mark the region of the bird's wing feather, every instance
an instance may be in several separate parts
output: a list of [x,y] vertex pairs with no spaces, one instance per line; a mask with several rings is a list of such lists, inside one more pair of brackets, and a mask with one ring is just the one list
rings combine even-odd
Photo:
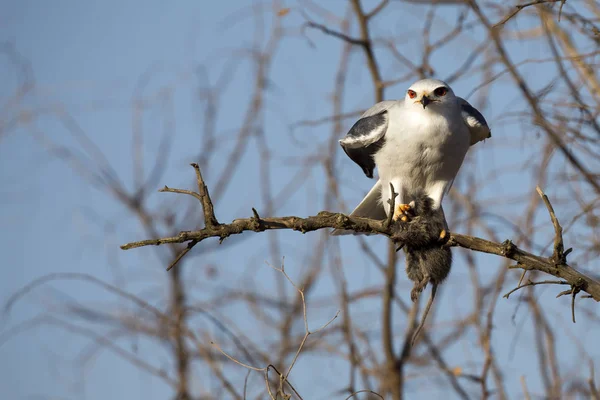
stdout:
[[469,129],[471,138],[470,145],[474,145],[480,141],[487,139],[491,137],[491,131],[485,119],[482,114],[465,100],[459,97],[458,98],[459,104],[461,108],[462,119]]
[[399,102],[395,101],[385,101],[376,104],[365,112],[357,122],[352,127],[344,138],[340,140],[340,144],[348,156],[363,169],[363,171],[367,177],[372,178],[375,165],[372,155],[380,149],[384,142],[384,138],[388,125],[389,120],[388,109]]
[[[380,199],[381,195],[381,182],[379,179],[357,207],[352,212],[349,216],[363,217],[378,220],[386,219],[386,214]],[[341,235],[356,234],[354,231],[348,230],[334,229],[331,234],[335,236]]]
[[396,105],[400,105],[405,101],[403,100],[387,100],[377,103],[365,111],[361,116],[361,118],[363,118],[377,114],[378,114],[383,111],[387,110]]

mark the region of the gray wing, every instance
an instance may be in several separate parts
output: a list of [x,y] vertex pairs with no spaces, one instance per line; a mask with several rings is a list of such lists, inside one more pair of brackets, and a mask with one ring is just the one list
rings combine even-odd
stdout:
[[367,177],[372,178],[375,165],[373,155],[382,147],[389,120],[388,109],[398,103],[398,101],[383,101],[368,109],[352,127],[343,139],[339,141],[346,154],[357,164],[360,166]]
[[[379,179],[358,206],[354,209],[350,215],[352,216],[369,218],[377,220],[382,220],[387,218],[384,208],[381,202],[381,182]],[[349,230],[336,229],[331,232],[332,235],[336,236],[340,235],[357,234],[356,232]]]
[[491,131],[485,119],[482,114],[465,100],[458,97],[459,104],[461,108],[461,115],[463,120],[469,129],[471,138],[470,145],[474,145],[480,141],[487,139],[491,137]]

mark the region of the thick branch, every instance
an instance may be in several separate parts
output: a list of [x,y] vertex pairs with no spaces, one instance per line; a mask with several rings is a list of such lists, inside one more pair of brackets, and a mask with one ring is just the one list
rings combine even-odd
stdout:
[[[253,207],[253,217],[235,220],[229,224],[220,224],[215,216],[213,204],[197,164],[192,164],[197,176],[198,193],[180,189],[172,189],[165,187],[164,191],[193,195],[200,200],[206,221],[204,229],[193,231],[182,231],[176,236],[145,240],[128,243],[121,246],[123,250],[152,245],[187,243],[188,245],[167,269],[171,268],[198,243],[210,237],[218,237],[221,242],[229,236],[247,231],[261,232],[266,230],[289,229],[304,233],[329,228],[353,231],[357,233],[374,233],[393,238],[396,227],[390,220],[374,220],[366,218],[348,216],[344,214],[321,211],[317,215],[304,218],[294,216],[262,218]],[[562,230],[550,202],[538,186],[537,190],[546,204],[555,230],[555,248],[553,256],[549,258],[538,256],[521,250],[509,240],[502,243],[498,243],[475,237],[453,233],[448,239],[447,246],[457,246],[479,252],[498,255],[516,261],[516,265],[509,268],[520,268],[527,271],[536,270],[561,278],[571,286],[571,292],[575,294],[580,291],[586,291],[595,301],[600,301],[600,283],[570,267],[567,263],[566,256],[570,250],[563,253]],[[393,210],[395,193],[393,186],[390,186],[392,193],[391,206]],[[401,247],[404,243],[397,243]]]
[[[299,231],[303,233],[329,228],[352,230],[358,233],[376,233],[391,237],[393,227],[387,228],[385,220],[381,221],[358,217],[352,217],[339,213],[334,213],[323,211],[314,216],[303,218],[293,216],[266,218],[250,218],[234,220],[231,224],[224,224],[206,228],[196,231],[184,231],[175,236],[128,243],[121,246],[123,250],[152,245],[179,243],[184,243],[192,241],[199,242],[211,237],[217,237],[223,240],[229,236],[247,231],[261,232],[265,230],[288,229]],[[502,243],[498,243],[475,237],[453,233],[447,245],[461,247],[474,251],[497,255],[516,261],[517,265],[510,268],[520,268],[526,270],[537,270],[565,280],[569,284],[577,287],[591,295],[596,301],[600,301],[600,283],[565,264],[558,266],[550,259],[529,253],[520,249],[509,240]]]
[[152,245],[183,243],[190,241],[198,242],[211,237],[218,237],[221,241],[232,235],[248,231],[260,232],[265,230],[290,229],[304,233],[326,228],[332,228],[350,230],[360,233],[377,233],[389,236],[392,235],[385,226],[385,221],[380,221],[359,217],[352,217],[339,213],[334,213],[323,211],[314,216],[303,218],[293,216],[266,218],[256,217],[235,220],[230,224],[224,224],[195,231],[182,231],[177,236],[133,242],[120,246],[123,250]]
[[550,275],[563,279],[571,285],[579,287],[584,291],[590,294],[596,301],[600,301],[600,283],[593,279],[579,272],[568,265],[556,266],[554,262],[547,258],[531,254],[518,248],[509,239],[502,243],[497,243],[474,237],[456,234],[452,234],[450,239],[451,245],[462,247],[475,251],[498,255],[516,261],[517,265],[509,268],[518,268],[530,271],[533,270],[544,272]]

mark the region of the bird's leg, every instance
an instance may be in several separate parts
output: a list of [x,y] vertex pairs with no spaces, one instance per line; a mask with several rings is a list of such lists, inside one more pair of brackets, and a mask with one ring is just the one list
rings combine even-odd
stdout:
[[396,221],[400,220],[404,222],[405,222],[409,221],[412,217],[413,212],[410,212],[413,210],[414,206],[414,201],[408,204],[401,204],[397,205],[394,211],[393,220]]

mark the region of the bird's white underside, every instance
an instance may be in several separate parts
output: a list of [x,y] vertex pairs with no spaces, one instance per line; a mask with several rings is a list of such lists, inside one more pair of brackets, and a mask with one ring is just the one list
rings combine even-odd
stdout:
[[378,168],[382,191],[381,200],[387,215],[390,211],[388,201],[391,197],[390,182],[399,195],[396,199],[396,204],[405,204],[413,200],[407,196],[417,189],[421,189],[434,200],[435,208],[440,207],[443,197],[449,189],[460,168],[470,144],[470,132],[463,120],[457,105],[450,104],[438,110],[426,109],[412,105],[407,106],[403,104],[388,110],[390,117],[386,134],[385,146],[375,155],[375,162]]
[[[470,146],[491,136],[489,128],[486,124],[467,111],[471,107],[465,100],[458,97],[449,89],[449,94],[423,109],[421,104],[406,100],[386,101],[376,104],[363,114],[363,118],[387,110],[388,122],[385,132],[375,129],[372,135],[367,135],[371,144],[385,135],[384,145],[373,156],[379,175],[378,181],[351,215],[382,219],[391,212],[389,202],[391,195],[390,182],[398,195],[394,204],[407,204],[412,201],[411,194],[416,190],[422,190],[433,199],[435,208],[441,208],[443,197],[449,191]],[[417,94],[417,100],[424,94],[432,93],[443,82],[429,79],[417,82],[411,87]],[[345,137],[342,143],[360,147],[358,139],[352,138],[349,143]],[[351,232],[337,229],[333,234],[346,234]],[[362,145],[366,146],[363,135]],[[465,112],[465,104],[469,106]]]

